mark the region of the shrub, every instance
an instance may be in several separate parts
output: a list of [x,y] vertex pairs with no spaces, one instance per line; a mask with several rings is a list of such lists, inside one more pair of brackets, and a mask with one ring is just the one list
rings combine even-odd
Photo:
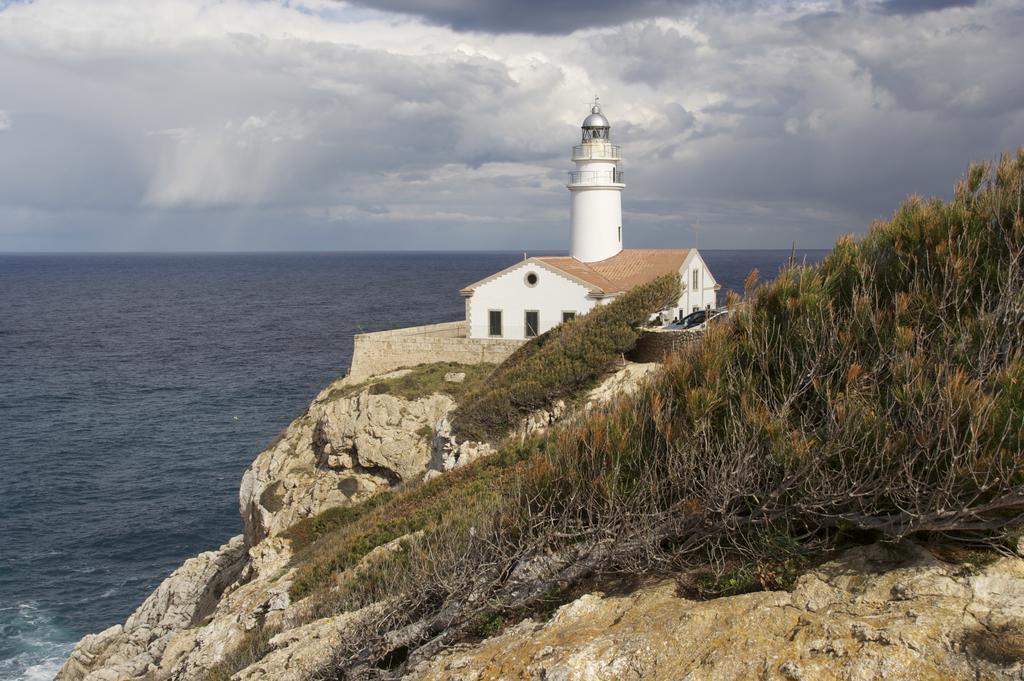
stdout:
[[298,567],[290,592],[291,598],[300,599],[319,590],[332,586],[335,575],[354,566],[373,549],[406,535],[439,526],[447,515],[469,516],[473,507],[492,508],[496,503],[495,497],[505,486],[502,479],[509,476],[528,450],[514,449],[421,484],[412,484],[398,491],[381,493],[359,504],[333,508],[298,523],[287,530],[282,536],[290,540],[296,553],[293,563]]
[[566,322],[525,344],[499,366],[479,388],[467,394],[452,417],[453,432],[461,438],[480,441],[497,441],[531,411],[548,407],[558,399],[573,395],[609,370],[618,359],[635,344],[637,337],[636,327],[647,320],[652,314],[669,306],[680,297],[679,276],[667,275],[629,291],[606,305],[596,307],[587,314]]
[[[345,641],[330,672],[337,679],[371,675],[398,654],[411,665],[462,638],[500,627],[507,613],[521,612],[590,575],[620,571],[643,573],[689,570],[703,592],[725,593],[790,584],[809,554],[820,556],[851,541],[923,536],[997,547],[1024,521],[1024,389],[1024,149],[995,167],[973,166],[951,202],[908,200],[889,222],[875,224],[862,242],[843,239],[819,267],[790,267],[758,290],[748,306],[671,359],[659,378],[613,406],[491,460],[480,461],[441,483],[409,490],[339,532],[342,545],[421,508],[423,536],[415,544],[337,592],[331,606],[343,610],[386,599],[385,611],[358,641]],[[569,324],[502,370],[505,388],[528,378],[521,373],[573,331]],[[327,566],[330,571],[351,563],[354,557]],[[513,398],[495,395],[491,405]]]
[[626,404],[563,433],[547,456],[545,480],[528,494],[530,507],[570,537],[600,532],[642,539],[616,557],[644,569],[739,556],[758,561],[783,561],[810,549],[826,550],[851,533],[866,532],[894,541],[913,535],[929,534],[991,544],[1020,523],[1024,509],[1024,473],[1021,447],[1024,423],[1024,231],[1021,205],[1024,149],[1015,158],[1005,157],[994,172],[974,166],[950,203],[909,199],[890,222],[876,224],[860,244],[844,238],[818,268],[790,267],[762,289],[731,324],[710,331],[704,342],[684,349],[668,363],[663,375]]

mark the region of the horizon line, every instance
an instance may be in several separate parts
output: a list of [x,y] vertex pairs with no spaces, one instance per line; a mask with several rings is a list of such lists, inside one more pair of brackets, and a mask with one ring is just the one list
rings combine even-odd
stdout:
[[[528,253],[569,253],[566,249],[406,249],[401,250],[389,249],[314,250],[285,250],[122,250],[48,250],[0,251],[0,256],[31,255],[219,255],[303,255],[378,254],[424,254],[428,253],[443,254],[463,253],[467,254]],[[790,251],[795,249],[791,246],[771,248],[704,248],[688,247],[703,251],[733,251],[752,252],[775,251]],[[829,251],[833,248],[807,248],[795,247],[796,252],[817,251]]]

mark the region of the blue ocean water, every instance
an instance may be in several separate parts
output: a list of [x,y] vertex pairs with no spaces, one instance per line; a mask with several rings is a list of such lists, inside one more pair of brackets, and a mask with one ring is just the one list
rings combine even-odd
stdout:
[[[264,445],[301,412],[319,389],[347,370],[354,333],[458,319],[465,311],[457,289],[520,259],[521,253],[333,253],[329,254],[91,255],[0,255],[0,681],[51,679],[75,640],[124,620],[165,576],[189,556],[216,547],[240,530],[236,493],[242,472]],[[790,255],[788,251],[702,251],[723,288],[738,290],[753,267],[769,278]],[[798,256],[816,262],[824,251],[798,252]]]

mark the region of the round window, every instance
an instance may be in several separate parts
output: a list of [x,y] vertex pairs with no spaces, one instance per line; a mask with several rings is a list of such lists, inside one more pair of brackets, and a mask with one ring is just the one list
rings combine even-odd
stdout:
[[538,281],[538,275],[534,272],[530,272],[526,274],[525,279],[526,284],[531,287],[536,285]]

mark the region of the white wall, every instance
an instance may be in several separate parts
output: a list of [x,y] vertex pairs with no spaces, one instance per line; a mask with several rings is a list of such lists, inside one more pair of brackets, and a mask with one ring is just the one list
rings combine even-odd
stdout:
[[[488,311],[494,309],[503,311],[503,339],[525,339],[525,310],[536,310],[540,312],[539,333],[544,333],[560,323],[562,311],[575,311],[579,316],[599,304],[606,304],[612,300],[611,296],[598,299],[590,298],[588,288],[563,275],[558,274],[534,262],[525,261],[496,278],[479,286],[467,300],[467,319],[469,323],[469,338],[489,338]],[[688,314],[695,308],[717,307],[716,281],[699,253],[693,249],[679,269],[683,291],[677,305],[666,312],[667,320]],[[525,277],[530,272],[537,273],[537,284],[531,287],[526,284]],[[698,271],[698,288],[693,288],[693,270]]]
[[[698,251],[693,250],[680,268],[680,273],[683,292],[674,316],[681,312],[683,317],[698,308],[717,307],[717,283]],[[697,270],[697,287],[694,288],[693,272]]]
[[[489,338],[489,310],[502,310],[503,324],[503,339],[525,339],[525,310],[539,310],[539,333],[543,333],[561,323],[562,311],[575,311],[579,316],[593,308],[599,301],[588,297],[589,292],[587,288],[576,282],[530,261],[525,261],[518,266],[477,288],[467,302],[467,316],[469,323],[469,337],[474,338]],[[531,287],[524,281],[529,272],[537,273],[537,284]]]

